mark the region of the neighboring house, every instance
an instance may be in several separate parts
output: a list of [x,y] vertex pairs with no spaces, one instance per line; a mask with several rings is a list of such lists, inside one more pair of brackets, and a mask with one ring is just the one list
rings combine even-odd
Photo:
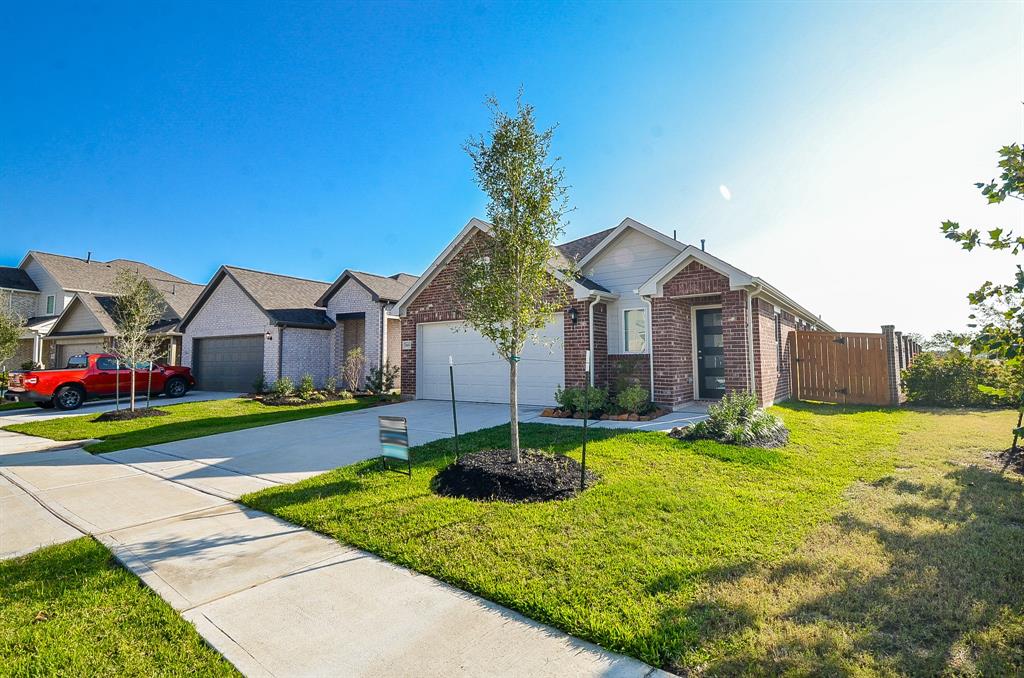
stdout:
[[[346,355],[354,348],[362,348],[366,363],[363,377],[368,376],[370,370],[388,364],[401,367],[401,321],[394,312],[394,305],[417,279],[416,276],[400,273],[385,277],[359,271],[345,270],[317,301],[316,305],[325,308],[328,317],[336,323],[330,343],[330,364],[333,375],[341,375]],[[400,385],[401,374],[396,385]]]
[[27,352],[28,341],[32,346],[30,359],[50,367],[59,364],[58,358],[76,350],[68,347],[74,344],[87,345],[82,336],[51,337],[50,333],[58,319],[77,294],[110,295],[115,292],[114,281],[119,270],[126,269],[136,271],[159,288],[177,285],[192,285],[188,281],[144,263],[123,259],[104,261],[94,260],[90,256],[85,259],[30,250],[16,269],[29,279],[34,287],[34,306],[31,312],[27,312],[28,304],[24,306],[27,327],[23,338],[24,346],[18,353]]
[[279,275],[231,266],[221,266],[182,319],[178,329],[183,332],[182,363],[192,368],[200,389],[248,392],[261,375],[268,385],[285,375],[296,382],[305,374],[311,374],[319,386],[331,373],[331,341],[335,323],[317,303],[331,285],[324,282]]
[[[27,273],[20,268],[12,267],[0,267],[0,306],[27,324],[31,321],[36,312],[38,304],[39,290]],[[18,369],[21,365],[34,359],[35,340],[32,332],[26,328],[19,341],[15,354],[4,363],[0,363],[0,369]]]
[[[65,365],[69,357],[85,353],[99,353],[115,349],[117,329],[115,320],[117,297],[113,295],[77,292],[66,305],[63,311],[46,335],[45,341],[51,365],[58,366]],[[202,286],[189,283],[151,280],[151,284],[160,294],[163,300],[160,317],[149,329],[150,336],[162,340],[156,361],[171,365],[180,365],[182,336],[178,329],[181,318],[203,290]]]
[[[572,300],[539,334],[542,344],[528,343],[519,362],[519,399],[522,404],[551,405],[557,386],[582,386],[589,380],[584,365],[587,349],[591,350],[590,384],[614,388],[629,381],[644,385],[660,405],[679,406],[694,400],[715,400],[730,391],[752,391],[766,404],[789,398],[788,334],[796,328],[832,329],[818,318],[765,281],[744,272],[697,247],[681,243],[628,217],[614,228],[557,246],[562,261],[552,261],[552,270],[571,292]],[[473,401],[508,402],[508,366],[488,341],[465,325],[456,293],[457,258],[472,239],[489,237],[490,224],[473,218],[396,305],[402,320],[403,394],[428,399],[449,397],[448,358],[452,355],[456,366],[456,398]],[[575,267],[572,279],[562,272]]]

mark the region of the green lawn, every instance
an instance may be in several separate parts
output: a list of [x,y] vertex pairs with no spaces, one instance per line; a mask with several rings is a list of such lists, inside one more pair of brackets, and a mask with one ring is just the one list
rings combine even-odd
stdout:
[[157,408],[169,412],[168,416],[147,418],[118,422],[95,422],[97,414],[51,419],[28,423],[5,426],[6,430],[57,440],[97,439],[101,441],[85,446],[86,450],[95,453],[107,452],[192,438],[359,409],[375,404],[375,399],[365,398],[308,404],[296,406],[268,406],[249,399],[235,398],[230,399],[166,405],[160,404]]
[[132,574],[116,564],[108,550],[88,536],[62,545],[45,548],[22,558],[0,562],[0,676],[64,675],[69,676],[130,676],[239,675],[231,665],[205,643],[194,628]]
[[[1024,671],[1024,534],[1022,482],[983,465],[982,451],[1006,445],[1011,413],[930,413],[790,404],[776,409],[792,430],[791,444],[780,450],[745,449],[708,442],[680,442],[657,433],[594,432],[587,463],[604,477],[601,483],[573,500],[545,504],[509,505],[437,497],[429,489],[431,478],[452,456],[451,440],[417,448],[413,479],[378,471],[371,461],[244,497],[243,502],[451,583],[584,638],[674,671],[715,674],[826,673],[932,674],[973,667],[994,675]],[[523,425],[523,444],[578,457],[579,429],[549,425]],[[506,445],[506,427],[462,436],[462,450]]]

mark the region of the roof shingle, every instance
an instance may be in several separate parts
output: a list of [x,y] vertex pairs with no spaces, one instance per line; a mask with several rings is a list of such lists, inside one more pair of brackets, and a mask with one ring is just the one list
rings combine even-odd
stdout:
[[136,271],[148,280],[191,284],[186,280],[167,272],[144,263],[123,259],[117,259],[106,262],[95,260],[88,261],[78,258],[30,250],[29,255],[42,265],[61,287],[67,290],[110,294],[116,292],[115,281],[118,271],[125,269]]
[[0,267],[0,288],[5,288],[35,292],[39,291],[35,284],[25,271],[20,268],[14,267]]

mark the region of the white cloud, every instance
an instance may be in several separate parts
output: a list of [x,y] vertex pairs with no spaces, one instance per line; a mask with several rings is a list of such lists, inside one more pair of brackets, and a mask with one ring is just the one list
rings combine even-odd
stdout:
[[723,184],[719,186],[719,191],[721,195],[726,201],[730,201],[732,196],[730,189],[725,185]]

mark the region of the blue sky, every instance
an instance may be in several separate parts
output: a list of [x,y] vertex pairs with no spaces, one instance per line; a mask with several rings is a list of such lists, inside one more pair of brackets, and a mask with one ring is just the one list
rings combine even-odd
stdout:
[[937,233],[944,217],[985,225],[1021,226],[1021,206],[986,207],[972,183],[993,176],[998,146],[1024,137],[1024,11],[1021,4],[656,3],[236,3],[11,5],[0,30],[0,245],[0,264],[16,265],[27,249],[140,259],[204,283],[222,262],[330,281],[345,267],[381,273],[421,272],[471,216],[483,214],[484,198],[475,187],[462,143],[489,125],[483,97],[494,93],[510,107],[521,84],[543,124],[559,124],[555,145],[573,189],[567,239],[611,226],[627,215],[691,243],[706,237],[710,251],[770,281],[844,330],[869,330],[888,322],[926,333],[966,322],[965,291],[1011,267],[1008,257],[962,254]]

